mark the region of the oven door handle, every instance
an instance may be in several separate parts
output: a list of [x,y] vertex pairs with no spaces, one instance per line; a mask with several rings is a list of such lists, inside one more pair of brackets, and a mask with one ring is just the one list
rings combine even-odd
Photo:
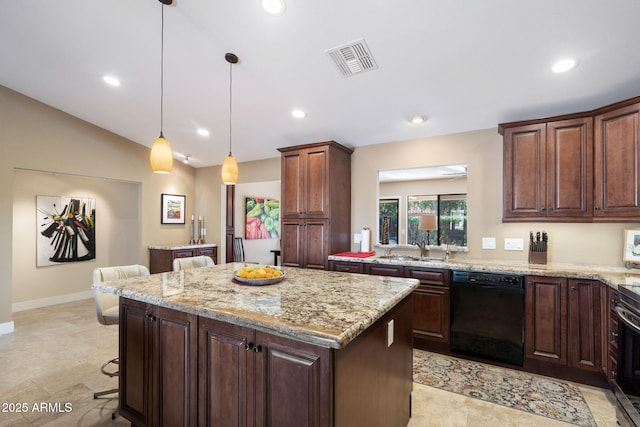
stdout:
[[616,305],[615,310],[618,315],[623,323],[629,327],[636,333],[640,333],[640,328],[631,321],[628,316],[628,310],[627,310],[623,307],[619,305]]

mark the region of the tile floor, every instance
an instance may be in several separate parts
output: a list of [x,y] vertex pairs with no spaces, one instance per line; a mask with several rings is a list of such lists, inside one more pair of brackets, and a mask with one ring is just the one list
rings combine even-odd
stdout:
[[[0,337],[0,426],[130,426],[121,416],[111,421],[111,412],[118,406],[115,398],[92,399],[93,392],[111,388],[117,384],[117,380],[107,378],[98,371],[102,363],[117,355],[117,327],[103,326],[96,321],[93,300],[84,300],[55,306],[14,313],[15,332]],[[413,416],[407,427],[448,426],[502,426],[534,426],[538,427],[569,426],[564,423],[414,383],[413,400]],[[583,386],[579,386],[597,422],[598,427],[616,426],[612,395],[606,390]]]

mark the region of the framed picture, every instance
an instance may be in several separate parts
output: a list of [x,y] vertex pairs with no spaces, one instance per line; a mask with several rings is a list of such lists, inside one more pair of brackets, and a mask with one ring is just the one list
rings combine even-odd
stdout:
[[245,239],[249,240],[256,239],[275,239],[279,238],[279,217],[280,205],[278,200],[261,197],[246,197],[245,202]]
[[161,196],[161,224],[185,224],[185,195],[163,194]]
[[632,228],[630,229],[625,229],[624,232],[623,260],[626,263],[640,264],[640,228]]

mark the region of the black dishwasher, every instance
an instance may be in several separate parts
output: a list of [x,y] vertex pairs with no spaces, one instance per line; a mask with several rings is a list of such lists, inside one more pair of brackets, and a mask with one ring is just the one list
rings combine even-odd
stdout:
[[473,356],[519,366],[523,366],[524,350],[524,297],[523,276],[512,274],[504,274],[470,271],[453,271],[451,286],[451,327],[450,331],[451,345],[451,352]]

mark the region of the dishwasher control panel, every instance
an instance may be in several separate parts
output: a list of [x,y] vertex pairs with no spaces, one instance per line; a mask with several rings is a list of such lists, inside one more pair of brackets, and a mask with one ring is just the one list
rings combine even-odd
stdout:
[[452,271],[452,282],[457,283],[464,283],[484,285],[490,285],[506,287],[521,288],[523,287],[524,280],[523,276],[514,274],[505,274],[474,271]]

